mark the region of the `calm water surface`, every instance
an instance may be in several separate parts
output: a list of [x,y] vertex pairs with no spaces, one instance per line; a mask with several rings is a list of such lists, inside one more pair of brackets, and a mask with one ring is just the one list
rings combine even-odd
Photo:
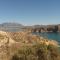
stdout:
[[60,33],[59,32],[55,33],[49,32],[45,32],[41,33],[34,33],[34,34],[42,36],[45,38],[52,39],[58,41],[60,44]]

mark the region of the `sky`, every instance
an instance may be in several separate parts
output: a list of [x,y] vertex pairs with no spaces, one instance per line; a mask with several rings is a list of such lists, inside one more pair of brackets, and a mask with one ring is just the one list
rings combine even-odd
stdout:
[[41,24],[39,25],[44,24],[42,25],[47,24],[60,24],[60,0],[0,0],[0,23],[9,22],[13,22],[17,23],[15,22],[20,23],[24,25],[30,25]]

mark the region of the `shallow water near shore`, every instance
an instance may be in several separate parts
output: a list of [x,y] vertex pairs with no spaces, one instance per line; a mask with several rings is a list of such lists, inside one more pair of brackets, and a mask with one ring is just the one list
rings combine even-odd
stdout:
[[55,40],[59,42],[60,45],[60,32],[52,33],[54,32],[44,32],[40,33],[36,32],[37,33],[32,33],[34,34],[42,36],[45,38],[47,38],[51,40]]

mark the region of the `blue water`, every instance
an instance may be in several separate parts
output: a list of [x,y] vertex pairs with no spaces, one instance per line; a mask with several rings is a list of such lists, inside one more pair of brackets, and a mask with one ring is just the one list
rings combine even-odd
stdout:
[[44,32],[42,33],[34,33],[34,34],[42,36],[45,38],[47,38],[51,40],[53,39],[54,40],[58,41],[60,44],[60,33],[59,32],[55,33],[51,32]]

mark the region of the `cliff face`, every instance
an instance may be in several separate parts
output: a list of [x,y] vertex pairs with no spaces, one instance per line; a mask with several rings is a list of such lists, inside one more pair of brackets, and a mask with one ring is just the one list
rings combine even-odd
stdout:
[[38,26],[40,27],[36,26],[29,28],[25,28],[25,29],[30,31],[33,32],[60,32],[60,25],[48,25],[44,26]]

